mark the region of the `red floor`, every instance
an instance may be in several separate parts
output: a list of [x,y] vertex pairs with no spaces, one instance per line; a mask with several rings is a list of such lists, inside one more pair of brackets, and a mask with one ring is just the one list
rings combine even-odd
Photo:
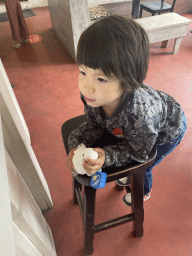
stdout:
[[[32,145],[49,186],[54,205],[54,210],[46,213],[46,218],[52,230],[58,256],[83,256],[83,242],[82,223],[78,207],[72,204],[72,179],[70,171],[66,167],[65,163],[66,157],[61,137],[60,129],[63,122],[72,117],[83,113],[83,106],[79,97],[79,91],[77,86],[78,70],[77,66],[53,31],[52,31],[48,8],[33,9],[38,16],[25,19],[31,35],[38,35],[42,37],[42,41],[38,43],[29,45],[17,51],[11,48],[12,41],[9,22],[0,23],[0,57],[3,63],[11,83],[15,85],[14,91],[24,116],[30,132]],[[192,146],[192,35],[189,33],[183,38],[179,52],[175,55],[170,54],[173,45],[172,41],[167,49],[160,49],[160,43],[151,45],[151,55],[148,75],[145,83],[155,88],[171,94],[182,106],[188,120],[188,130],[180,146],[159,165],[154,170],[154,179],[152,197],[145,204],[144,237],[137,239],[131,238],[132,224],[127,224],[96,234],[94,241],[94,255],[99,256],[107,255],[124,256],[192,256],[192,250],[192,165],[192,160],[191,156]],[[109,184],[103,189],[99,189],[97,195],[96,224],[131,212],[125,205],[120,201],[125,192],[116,192],[113,184]],[[184,16],[192,19],[192,14],[185,14]]]

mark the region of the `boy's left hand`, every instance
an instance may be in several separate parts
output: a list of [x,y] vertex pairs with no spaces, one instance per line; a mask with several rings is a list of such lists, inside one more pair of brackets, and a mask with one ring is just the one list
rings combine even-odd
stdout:
[[103,149],[99,148],[98,148],[93,149],[97,152],[98,152],[98,158],[96,160],[90,159],[91,158],[85,159],[87,160],[83,162],[83,166],[87,173],[91,175],[92,175],[102,168],[103,164],[104,166],[105,158],[105,151]]

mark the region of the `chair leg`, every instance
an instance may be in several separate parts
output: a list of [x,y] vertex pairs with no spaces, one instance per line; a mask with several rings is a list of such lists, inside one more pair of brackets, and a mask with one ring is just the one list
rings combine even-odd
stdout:
[[115,188],[117,191],[121,191],[124,190],[124,187],[119,185],[115,182]]
[[143,200],[144,182],[144,175],[145,171],[142,171],[142,172],[135,174],[132,175],[131,180],[131,190],[133,203],[132,204],[132,212],[133,212],[135,216],[135,220],[133,222],[133,235],[137,238],[143,236],[143,229],[144,215]]
[[82,186],[73,176],[73,202],[74,204],[78,204],[77,197],[75,192],[75,188],[80,188],[78,189],[82,190]]
[[93,252],[93,246],[94,232],[94,228],[95,210],[95,203],[96,193],[96,189],[93,188],[88,186],[84,186],[84,247],[85,255],[91,255]]
[[140,8],[140,13],[139,18],[143,17],[142,16],[142,10],[144,9]]

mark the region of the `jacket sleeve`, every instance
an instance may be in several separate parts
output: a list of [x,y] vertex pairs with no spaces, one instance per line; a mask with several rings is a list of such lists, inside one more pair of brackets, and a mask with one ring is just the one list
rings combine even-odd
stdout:
[[[134,160],[138,162],[144,162],[148,160],[148,156],[150,153],[152,149],[155,144],[155,142],[151,144],[149,148],[147,150],[146,148],[142,149],[140,148],[137,152],[136,147],[138,146],[138,142],[131,142],[125,139],[122,140],[122,141],[114,145],[104,147],[106,158],[105,162],[103,167],[116,166],[116,167],[125,165],[129,163]],[[150,138],[150,140],[153,140],[153,138]],[[144,142],[143,145],[145,144]]]
[[144,162],[148,160],[148,156],[152,150],[154,146],[159,135],[159,126],[158,122],[159,118],[152,118],[148,116],[142,116],[141,118],[132,121],[132,126],[131,130],[125,129],[124,138],[121,138],[117,144],[104,147],[106,155],[106,159],[103,167],[114,166],[122,166],[129,163],[133,160],[140,162]]
[[76,148],[79,144],[83,143],[87,147],[91,147],[96,141],[98,139],[102,136],[104,129],[97,121],[95,117],[95,115],[87,105],[85,100],[82,94],[81,95],[81,99],[84,104],[85,108],[84,109],[86,115],[87,121],[83,123],[76,129],[72,131],[69,137],[68,141],[69,151],[74,148]]
[[134,160],[138,162],[144,162],[148,160],[148,156],[152,150],[155,144],[157,137],[158,136],[154,133],[145,134],[145,135],[141,133],[141,137],[137,134],[130,134],[129,138],[124,138],[118,143],[114,145],[110,145],[103,148],[105,151],[106,159],[103,167],[116,166],[116,167],[125,165],[129,163]]
[[150,93],[145,92],[144,88],[141,90],[137,90],[129,105],[124,109],[124,111],[119,119],[118,123],[122,129],[124,137],[120,139],[118,143],[114,145],[104,147],[106,155],[106,159],[103,167],[114,166],[122,166],[131,162],[131,161],[144,162],[148,160],[148,157],[157,141],[158,138],[162,137],[160,133],[165,124],[166,120],[166,106],[159,97],[150,96]]
[[102,136],[103,132],[103,129],[96,123],[89,120],[88,121],[83,123],[76,129],[72,131],[68,139],[68,141],[69,151],[74,148],[76,148],[79,144],[83,143],[87,147],[91,147],[96,141],[98,139]]

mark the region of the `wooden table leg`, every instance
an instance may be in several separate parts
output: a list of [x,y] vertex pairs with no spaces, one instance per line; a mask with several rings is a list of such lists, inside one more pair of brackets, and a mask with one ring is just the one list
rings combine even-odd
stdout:
[[178,37],[180,38],[176,38],[175,41],[173,50],[173,54],[177,54],[182,40],[182,37]]
[[85,255],[91,255],[93,252],[93,246],[94,232],[94,228],[95,210],[95,205],[96,189],[93,188],[88,186],[84,186],[84,247]]
[[167,48],[168,44],[169,41],[167,40],[163,41],[162,42],[161,48]]

